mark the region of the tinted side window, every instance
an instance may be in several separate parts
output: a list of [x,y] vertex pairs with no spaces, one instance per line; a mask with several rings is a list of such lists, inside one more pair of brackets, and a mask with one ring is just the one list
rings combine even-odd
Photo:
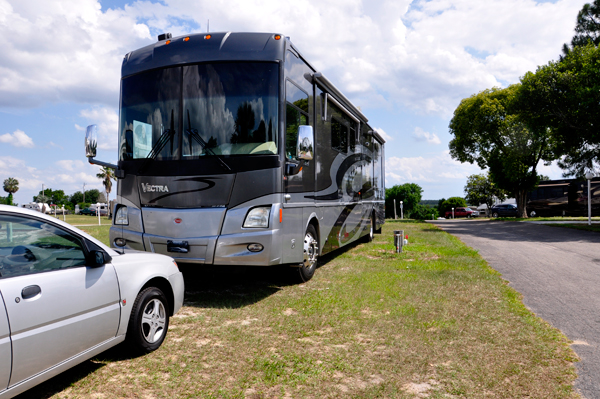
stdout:
[[288,79],[286,82],[286,99],[287,103],[286,110],[286,159],[292,160],[296,158],[296,148],[298,137],[298,129],[300,125],[308,125],[309,123],[308,113],[309,109],[308,104],[309,95]]
[[79,238],[66,231],[45,222],[30,218],[21,216],[0,215],[0,273],[2,278],[31,274],[54,270],[85,265],[86,261],[83,244]]
[[331,127],[332,126],[331,140],[331,144],[332,148],[340,152],[345,153],[347,152],[348,144],[348,127],[337,119],[332,117]]
[[300,125],[308,125],[308,116],[301,112],[296,108],[289,104],[288,104],[286,108],[286,159],[291,160],[296,159],[296,148],[298,137],[298,129]]

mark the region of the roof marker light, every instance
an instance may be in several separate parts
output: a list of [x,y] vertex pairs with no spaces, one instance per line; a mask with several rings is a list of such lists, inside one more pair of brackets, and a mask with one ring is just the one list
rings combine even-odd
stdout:
[[171,43],[171,40],[167,40],[165,44],[167,45]]
[[182,40],[185,42],[189,41],[190,39],[190,37],[186,37]]
[[203,37],[205,38],[203,39],[208,40],[212,38],[212,35],[208,34]]
[[275,35],[274,38],[276,40],[280,40],[281,39],[281,35]]

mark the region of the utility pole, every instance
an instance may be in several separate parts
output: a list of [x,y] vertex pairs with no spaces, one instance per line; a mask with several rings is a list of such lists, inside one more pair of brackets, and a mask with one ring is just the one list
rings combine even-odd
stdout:
[[83,183],[83,203],[85,203],[85,187],[86,183]]

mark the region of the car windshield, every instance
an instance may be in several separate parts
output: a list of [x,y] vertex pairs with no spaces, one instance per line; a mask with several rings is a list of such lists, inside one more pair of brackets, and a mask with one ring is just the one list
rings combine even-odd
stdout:
[[143,159],[170,160],[196,159],[207,156],[278,154],[278,63],[246,63],[216,63],[193,65],[149,71],[122,79],[119,139],[119,160]]

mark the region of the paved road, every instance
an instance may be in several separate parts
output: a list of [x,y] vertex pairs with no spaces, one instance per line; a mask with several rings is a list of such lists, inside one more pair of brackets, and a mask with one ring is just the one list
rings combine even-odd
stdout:
[[509,282],[511,286],[522,294],[525,305],[536,314],[560,330],[575,343],[572,347],[581,359],[576,365],[578,376],[574,387],[587,399],[600,398],[600,234],[596,233],[529,223],[464,220],[439,220],[433,222],[444,230],[458,237],[466,244],[479,251],[480,255]]

